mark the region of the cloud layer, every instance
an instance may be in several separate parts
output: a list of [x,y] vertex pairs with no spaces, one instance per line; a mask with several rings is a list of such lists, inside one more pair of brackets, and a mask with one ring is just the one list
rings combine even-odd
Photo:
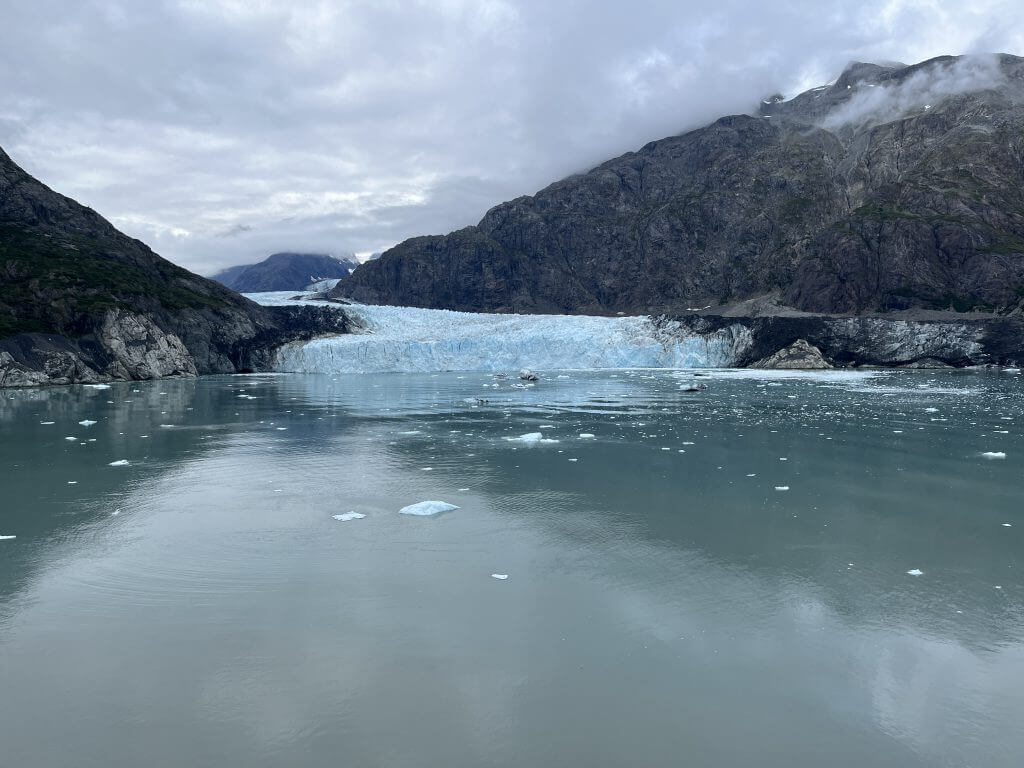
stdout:
[[987,50],[1024,53],[1024,7],[1016,0],[981,0],[971,4],[942,0],[782,0],[759,7],[746,1],[635,0],[631,3],[535,0],[168,0],[139,3],[128,0],[37,0],[7,5],[0,33],[0,144],[32,174],[95,209],[169,258],[201,273],[262,257],[274,250],[374,252],[412,235],[443,232],[476,222],[488,207],[657,138],[698,126],[722,114],[749,111],[763,95],[780,90],[790,94],[833,78],[850,59],[919,61],[935,55]]

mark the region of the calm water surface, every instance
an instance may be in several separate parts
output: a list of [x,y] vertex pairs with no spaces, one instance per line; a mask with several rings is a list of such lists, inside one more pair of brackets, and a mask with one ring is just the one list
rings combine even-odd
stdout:
[[[1024,458],[1022,377],[1009,374],[911,372],[760,379],[737,373],[713,374],[705,395],[683,395],[670,371],[550,375],[529,391],[483,374],[226,377],[0,393],[0,534],[18,537],[0,541],[0,764],[14,768],[160,766],[1017,766],[1024,764]],[[456,503],[460,510],[431,519],[398,515],[398,508],[427,499]],[[538,432],[555,441],[530,445],[505,439]],[[367,517],[342,523],[331,517],[351,510]]]

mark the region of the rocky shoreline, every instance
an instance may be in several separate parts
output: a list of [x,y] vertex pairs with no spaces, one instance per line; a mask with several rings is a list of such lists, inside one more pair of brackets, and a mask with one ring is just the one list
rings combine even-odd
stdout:
[[275,351],[286,343],[352,331],[353,320],[341,309],[304,306],[286,307],[256,307],[256,311],[252,313],[204,310],[169,313],[141,313],[120,309],[108,310],[90,331],[74,339],[55,334],[23,333],[0,340],[0,388],[30,387],[137,380],[271,370]]
[[846,317],[818,315],[738,317],[707,315],[661,316],[657,322],[676,326],[695,334],[728,333],[737,337],[737,367],[779,367],[780,359],[771,364],[772,357],[803,343],[806,365],[799,365],[791,358],[785,366],[819,368],[821,359],[831,367],[924,367],[1019,366],[1024,359],[1024,320],[1014,317],[997,317],[982,319],[912,320],[873,316]]

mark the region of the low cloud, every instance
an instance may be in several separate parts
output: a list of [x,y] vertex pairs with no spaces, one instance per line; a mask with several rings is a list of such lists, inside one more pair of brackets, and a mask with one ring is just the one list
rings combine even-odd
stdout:
[[539,0],[350,0],[258,0],[84,0],[7,3],[0,31],[0,144],[31,174],[93,208],[167,257],[201,273],[262,258],[273,250],[374,252],[413,235],[444,232],[476,222],[489,207],[651,141],[704,124],[724,114],[750,111],[766,93],[795,92],[834,78],[849,60],[896,59],[911,62],[974,50],[1024,51],[1024,6],[1015,0],[979,0],[971,4],[942,0],[789,0],[757,5],[744,0],[639,0],[626,4]]
[[951,96],[995,88],[1006,84],[1006,77],[1000,68],[998,58],[990,54],[977,54],[963,57],[952,62],[939,62],[919,70],[899,82],[878,86],[861,85],[850,99],[829,114],[822,122],[822,127],[832,130],[842,127],[887,122],[913,112],[929,108]]

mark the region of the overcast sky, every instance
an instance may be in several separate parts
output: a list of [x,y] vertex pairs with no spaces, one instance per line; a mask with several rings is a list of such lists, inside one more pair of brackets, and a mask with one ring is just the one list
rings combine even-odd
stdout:
[[0,143],[18,164],[57,190],[87,204],[163,255],[199,273],[262,258],[276,250],[364,253],[383,249],[412,235],[446,232],[475,222],[493,205],[656,139],[704,124],[722,114],[751,111],[759,98],[777,90],[790,94],[834,78],[849,60],[919,60],[947,53],[990,51],[1024,54],[1024,3],[1019,0],[700,0],[324,0],[0,0]]

